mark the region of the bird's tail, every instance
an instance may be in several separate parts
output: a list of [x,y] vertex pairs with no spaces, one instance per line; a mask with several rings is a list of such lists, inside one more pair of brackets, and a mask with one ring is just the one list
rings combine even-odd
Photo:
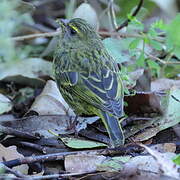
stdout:
[[118,122],[118,118],[108,113],[101,111],[101,117],[106,128],[110,137],[111,143],[113,147],[116,147],[120,145],[124,144],[124,136],[123,131],[119,123]]

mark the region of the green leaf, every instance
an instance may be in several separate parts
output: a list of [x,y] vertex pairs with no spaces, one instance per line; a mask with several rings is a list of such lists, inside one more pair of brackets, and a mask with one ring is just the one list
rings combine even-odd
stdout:
[[106,144],[93,141],[87,140],[83,140],[75,138],[61,137],[60,138],[65,144],[67,146],[71,148],[78,149],[92,148],[103,147],[107,147],[107,145]]
[[142,31],[144,30],[144,26],[139,20],[138,21],[136,17],[131,17],[129,14],[128,19],[130,19],[131,20],[128,25],[127,30],[129,32],[134,32],[135,30]]
[[138,39],[134,39],[129,45],[129,48],[132,49],[138,48],[137,47],[139,44],[141,40],[142,39],[136,38]]
[[[143,7],[142,6],[140,10],[136,16],[137,19],[142,22],[147,16],[149,13],[148,9],[147,9]],[[136,6],[136,7],[132,9],[134,9],[138,7]],[[134,11],[135,10],[133,10],[133,11]]]
[[173,78],[177,76],[178,73],[179,75],[180,71],[180,64],[175,64],[177,65],[167,65],[164,69],[164,71],[165,77],[169,78]]
[[173,158],[173,162],[178,165],[180,165],[180,154],[179,154]]
[[[116,1],[115,1],[119,8],[120,6],[121,8],[121,10],[119,11],[117,11],[118,18],[120,16],[126,17],[127,15],[130,11],[130,9],[133,9],[133,7],[137,6],[137,5],[139,1],[135,0],[128,1],[128,4],[126,0],[118,0]],[[157,8],[157,6],[154,2],[150,1],[144,1],[142,9],[143,7],[147,9],[149,9],[147,10],[151,12],[156,6]],[[104,1],[102,2],[107,2],[108,4],[108,1]],[[141,13],[141,8],[140,11]],[[137,16],[139,13],[138,11],[138,13]]]
[[155,70],[158,75],[159,73],[161,68],[159,64],[152,60],[149,60],[148,58],[147,63],[150,69]]
[[163,44],[160,43],[160,42],[150,39],[150,44],[154,49],[159,50],[159,51],[163,49]]
[[179,58],[180,56],[180,52],[179,54],[180,46],[180,12],[172,21],[168,26],[167,24],[166,33],[167,31],[167,36],[166,43],[169,48],[172,47],[173,47],[175,51],[174,51]]
[[180,47],[178,46],[177,45],[174,49],[174,54],[178,57],[176,58],[180,59]]
[[105,47],[111,56],[119,63],[125,62],[130,60],[131,57],[129,52],[128,49],[129,45],[132,40],[131,38],[127,38],[119,40],[120,39],[109,38],[107,38],[103,40],[103,43]]
[[131,157],[132,156],[122,156],[118,157],[114,157],[110,159],[105,160],[104,162],[97,166],[99,167],[97,169],[100,171],[107,171],[111,172],[121,170],[123,168],[123,164],[130,161]]
[[159,129],[162,130],[166,129],[175,125],[179,123],[180,123],[180,114],[179,112],[180,108],[180,104],[178,100],[180,100],[180,89],[179,89],[175,87],[171,87],[173,88],[169,91],[169,95],[168,97],[164,97],[161,103],[162,104],[162,108],[164,112],[164,115],[162,119],[160,119],[159,125]]
[[136,64],[140,67],[145,67],[145,59],[143,51],[137,60],[136,59]]
[[156,29],[165,30],[166,29],[166,25],[164,23],[162,19],[155,21],[152,25],[151,23],[151,28]]

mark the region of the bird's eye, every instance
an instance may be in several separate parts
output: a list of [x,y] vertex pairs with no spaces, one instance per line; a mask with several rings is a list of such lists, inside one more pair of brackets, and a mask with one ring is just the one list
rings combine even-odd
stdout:
[[78,34],[76,33],[80,33],[78,28],[75,26],[71,24],[68,25],[70,33],[73,35]]
[[75,29],[70,27],[70,33],[73,35],[75,35],[77,32]]

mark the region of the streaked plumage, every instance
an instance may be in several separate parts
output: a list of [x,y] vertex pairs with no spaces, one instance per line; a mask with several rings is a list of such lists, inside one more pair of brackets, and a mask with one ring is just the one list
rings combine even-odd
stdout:
[[109,134],[111,141],[111,146],[116,146],[120,145],[124,143],[124,138],[122,130],[118,123],[118,118],[122,116],[123,112],[123,88],[119,71],[117,65],[113,59],[108,53],[104,47],[99,37],[92,27],[82,19],[77,18],[67,22],[61,22],[61,29],[62,31],[59,40],[58,45],[55,51],[54,58],[54,72],[56,81],[58,85],[60,91],[64,98],[67,102],[74,110],[77,115],[85,115],[83,114],[92,115],[98,115],[103,121]]

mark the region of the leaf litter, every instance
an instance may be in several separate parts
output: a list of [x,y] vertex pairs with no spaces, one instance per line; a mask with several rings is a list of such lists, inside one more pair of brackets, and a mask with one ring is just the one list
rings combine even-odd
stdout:
[[[175,155],[179,147],[177,142],[168,143],[164,143],[155,148],[150,146],[153,141],[153,137],[158,137],[159,132],[172,127],[178,126],[180,119],[179,112],[180,106],[179,99],[180,101],[179,80],[177,79],[160,78],[153,81],[145,75],[146,68],[142,67],[134,71],[128,72],[130,80],[125,79],[125,85],[128,90],[136,90],[136,93],[130,93],[124,98],[128,105],[125,108],[125,120],[129,118],[131,121],[125,123],[124,127],[127,144],[141,142],[149,146],[139,145],[146,149],[146,152],[142,151],[128,155],[127,151],[122,156],[113,154],[99,155],[97,152],[102,149],[107,148],[109,141],[104,142],[101,138],[97,138],[95,132],[104,136],[108,139],[107,133],[100,124],[97,128],[96,124],[99,117],[80,117],[76,118],[73,112],[63,99],[54,81],[50,80],[46,82],[46,76],[49,79],[53,78],[51,70],[52,63],[40,58],[29,58],[12,63],[10,66],[1,62],[0,73],[0,84],[7,85],[13,81],[15,84],[15,92],[22,90],[20,94],[20,98],[19,102],[24,102],[24,100],[30,96],[23,96],[26,87],[34,88],[33,94],[34,98],[33,103],[28,102],[28,107],[30,107],[24,116],[15,117],[18,113],[14,114],[14,105],[12,99],[13,95],[6,96],[0,85],[0,117],[0,126],[4,128],[11,128],[11,134],[13,137],[6,136],[5,130],[1,132],[2,138],[1,143],[10,147],[5,147],[1,145],[0,150],[2,150],[1,157],[3,161],[7,161],[24,157],[17,153],[17,150],[33,159],[31,155],[35,154],[34,158],[40,153],[53,152],[71,153],[78,152],[74,155],[62,155],[61,161],[58,161],[58,168],[70,173],[94,173],[99,172],[106,177],[133,177],[138,177],[138,172],[140,177],[148,177],[149,173],[153,177],[159,179],[163,176],[170,178],[179,178],[179,155]],[[111,36],[103,41],[109,52],[120,63],[132,63],[138,57],[132,56],[134,50],[142,45],[140,39],[128,38],[121,41]],[[98,5],[95,10],[92,4],[82,3],[80,7],[75,10],[74,17],[84,16],[84,10],[86,13],[86,19],[92,21],[96,30],[100,26],[97,15],[96,10],[102,8]],[[146,53],[151,53],[155,56],[158,51],[162,50],[162,46],[153,40],[151,44],[157,51],[153,52],[153,50],[149,45],[145,49]],[[14,135],[13,129],[19,133],[26,132],[37,138],[29,140],[27,137],[18,136]],[[53,42],[48,49],[41,53],[40,57],[47,58],[54,47]],[[150,58],[146,55],[141,57],[141,64],[145,64],[145,58]],[[84,153],[92,148],[95,152],[94,154]],[[27,3],[26,6],[31,11],[33,6]],[[54,165],[46,162],[47,169]],[[56,138],[50,131],[54,132],[60,136]],[[21,173],[26,174],[24,170],[18,169]],[[175,54],[178,58],[179,53],[175,50]],[[40,90],[40,94],[36,92],[36,88]],[[37,173],[37,167],[33,170]],[[173,35],[168,38],[175,38]],[[49,23],[53,20],[49,18]],[[9,115],[14,115],[11,119]],[[70,12],[71,8],[66,10]],[[42,6],[36,2],[38,6]],[[114,3],[114,7],[118,6]],[[168,31],[172,31],[171,27]],[[14,142],[15,146],[11,146]],[[179,44],[174,45],[179,46]]]

